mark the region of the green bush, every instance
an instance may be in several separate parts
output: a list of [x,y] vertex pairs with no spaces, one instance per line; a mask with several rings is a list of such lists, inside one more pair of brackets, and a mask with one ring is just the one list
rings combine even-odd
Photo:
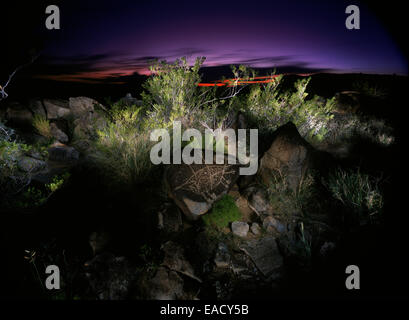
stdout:
[[[171,64],[164,61],[155,64],[150,67],[152,75],[143,86],[145,90],[142,94],[143,107],[145,107],[147,119],[147,126],[150,128],[169,128],[175,120],[181,121],[183,128],[205,128],[204,124],[213,128],[220,115],[221,108],[217,108],[224,104],[223,97],[216,97],[216,88],[205,88],[197,86],[201,81],[199,70],[203,64],[205,58],[197,58],[194,65],[192,67],[188,65],[186,58],[182,58]],[[220,117],[224,119],[224,113]]]
[[29,184],[30,180],[30,176],[26,173],[22,172],[18,169],[18,161],[24,154],[30,150],[30,146],[16,141],[12,141],[7,137],[0,137],[0,197],[10,195],[16,194]]
[[215,202],[212,209],[210,213],[204,215],[202,218],[206,226],[211,227],[216,227],[220,229],[226,227],[228,227],[230,223],[238,220],[241,218],[241,214],[233,198],[229,195],[224,195],[219,201]]
[[338,200],[355,214],[357,219],[361,222],[373,222],[377,220],[381,213],[383,205],[383,197],[378,187],[378,180],[370,176],[359,171],[348,171],[341,169],[339,169],[330,175],[327,182],[325,183],[332,194],[334,198]]
[[295,91],[288,90],[280,92],[280,84],[283,76],[278,76],[273,81],[261,86],[253,86],[250,91],[244,104],[244,110],[248,115],[258,125],[261,130],[272,131],[290,121],[296,125],[301,135],[308,139],[314,139],[323,140],[326,134],[326,125],[332,117],[331,113],[334,108],[335,102],[334,98],[327,100],[320,97],[316,96],[309,100],[306,100],[307,95],[306,91],[310,78],[298,80],[295,84]]

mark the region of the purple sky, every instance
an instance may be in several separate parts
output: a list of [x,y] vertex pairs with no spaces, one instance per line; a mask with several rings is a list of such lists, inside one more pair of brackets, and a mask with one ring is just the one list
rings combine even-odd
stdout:
[[146,73],[148,60],[155,58],[171,61],[182,56],[194,57],[206,56],[206,66],[218,66],[234,64],[246,64],[253,67],[287,69],[302,72],[352,72],[398,74],[407,75],[407,63],[394,42],[377,19],[363,4],[359,5],[361,10],[361,30],[347,30],[345,26],[345,8],[351,2],[339,1],[247,1],[210,1],[204,2],[182,1],[100,1],[96,4],[86,0],[78,2],[74,1],[61,5],[61,30],[52,32],[41,61],[48,66],[37,76],[59,80],[90,81],[97,79],[118,79],[136,72]]

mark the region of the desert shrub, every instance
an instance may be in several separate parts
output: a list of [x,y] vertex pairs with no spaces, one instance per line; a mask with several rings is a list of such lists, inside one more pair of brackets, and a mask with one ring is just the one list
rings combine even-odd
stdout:
[[49,119],[48,121],[45,116],[39,114],[35,114],[33,118],[33,120],[32,124],[38,133],[43,136],[50,139],[52,136]]
[[65,174],[59,175],[54,176],[51,182],[44,185],[40,187],[36,187],[30,186],[22,192],[20,196],[15,199],[12,203],[13,207],[20,208],[31,208],[38,207],[46,203],[49,198],[67,182],[71,175],[67,172]]
[[20,143],[12,139],[10,135],[3,135],[0,139],[0,197],[3,196],[12,195],[17,193],[30,183],[31,180],[29,174],[22,172],[18,169],[18,161],[24,154],[30,150],[30,146],[23,143]]
[[363,139],[375,144],[386,147],[394,143],[395,139],[392,128],[383,120],[370,117],[364,117],[356,115],[340,115],[332,119],[327,126],[327,130],[328,132],[325,138],[325,142],[335,144],[352,142],[357,139]]
[[295,91],[285,90],[279,90],[281,80],[283,76],[278,76],[273,81],[261,86],[253,86],[248,94],[245,109],[250,118],[253,118],[261,130],[274,131],[279,127],[290,121],[296,125],[301,135],[308,139],[317,139],[322,140],[326,134],[326,125],[333,116],[331,113],[335,104],[335,98],[327,100],[320,97],[316,96],[309,100],[306,100],[307,94],[306,89],[311,78],[298,80],[295,84]]
[[238,220],[241,218],[241,214],[233,198],[229,195],[224,195],[219,201],[215,202],[212,209],[210,213],[205,214],[202,218],[206,226],[211,227],[216,227],[220,229],[226,227],[228,227],[230,223]]
[[301,181],[296,191],[291,190],[285,177],[279,174],[273,176],[270,185],[266,186],[267,193],[269,197],[270,202],[275,210],[276,214],[282,218],[285,219],[291,218],[291,214],[295,212],[303,214],[308,212],[312,204],[316,203],[313,199],[317,194],[315,178],[313,173],[308,173]]
[[46,187],[50,194],[50,195],[60,189],[63,185],[70,177],[70,173],[66,172],[65,174],[59,175],[54,176],[52,180],[49,184],[46,184]]
[[204,62],[205,58],[197,58],[193,66],[188,65],[186,58],[177,59],[172,65],[164,61],[153,64],[150,69],[152,74],[143,86],[145,90],[142,94],[142,105],[144,106],[147,118],[146,123],[148,128],[166,128],[171,126],[174,121],[179,120],[182,124],[182,128],[211,129],[231,127],[230,126],[234,120],[235,110],[238,103],[237,97],[239,93],[245,86],[237,86],[239,79],[247,78],[252,71],[244,66],[237,67],[232,67],[232,71],[234,79],[229,82],[231,85],[224,87],[218,91],[217,87],[201,87],[197,85],[201,82],[201,77],[199,71]]
[[194,66],[190,67],[185,58],[176,60],[175,64],[170,64],[163,61],[152,65],[150,69],[152,76],[147,80],[143,86],[145,90],[142,94],[143,105],[147,108],[147,123],[152,128],[165,128],[171,126],[174,120],[178,120],[182,122],[183,126],[187,128],[197,126],[198,121],[203,120],[206,116],[205,110],[211,107],[206,101],[212,100],[212,93],[215,90],[205,90],[197,85],[201,80],[199,70],[204,61],[204,58],[197,58]]
[[149,176],[152,165],[150,158],[150,151],[152,144],[149,136],[149,132],[144,131],[142,122],[137,119],[141,108],[131,107],[127,107],[123,108],[115,107],[112,111],[106,125],[103,129],[98,131],[98,137],[95,144],[96,151],[93,157],[106,175],[118,182],[122,184],[132,184],[141,182]]
[[357,171],[338,169],[331,174],[325,184],[334,198],[338,200],[352,212],[356,215],[356,219],[362,222],[375,222],[380,216],[383,205],[383,197],[378,186],[379,179],[374,178],[357,170]]

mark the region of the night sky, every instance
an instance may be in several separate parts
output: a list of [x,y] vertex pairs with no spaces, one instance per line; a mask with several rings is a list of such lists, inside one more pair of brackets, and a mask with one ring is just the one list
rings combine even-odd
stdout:
[[[346,1],[298,1],[294,0],[238,1],[88,1],[55,1],[24,9],[24,22],[20,25],[18,41],[11,35],[7,36],[9,56],[19,57],[20,51],[29,50],[31,45],[40,50],[40,55],[31,71],[31,78],[91,82],[104,80],[120,83],[135,74],[148,74],[147,64],[153,59],[173,61],[178,57],[187,56],[191,61],[198,56],[206,56],[206,67],[219,67],[235,64],[245,64],[255,68],[276,68],[280,72],[310,73],[317,72],[348,73],[408,74],[407,61],[388,31],[374,13],[362,3]],[[46,30],[44,23],[46,17],[45,8],[47,4],[58,4],[61,12],[61,30]],[[348,30],[345,26],[345,8],[350,4],[358,4],[361,11],[361,30]],[[8,70],[17,62],[2,58],[2,70]],[[2,12],[3,24],[6,15],[10,16],[15,7]],[[33,16],[28,20],[29,10],[33,11]]]

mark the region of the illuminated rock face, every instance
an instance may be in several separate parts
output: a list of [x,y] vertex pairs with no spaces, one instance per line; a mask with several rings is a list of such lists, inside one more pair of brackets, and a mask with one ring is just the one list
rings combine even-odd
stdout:
[[201,215],[206,213],[211,207],[213,203],[219,199],[230,190],[235,183],[239,176],[239,166],[226,164],[182,164],[178,165],[168,165],[165,176],[166,182],[169,187],[169,195],[181,209],[188,219],[195,220]]
[[44,99],[43,102],[44,107],[46,111],[47,117],[49,120],[63,118],[67,117],[71,114],[71,110],[70,110],[68,101],[60,99]]
[[271,146],[261,159],[259,174],[264,182],[268,185],[273,181],[274,181],[273,176],[279,178],[284,177],[287,183],[289,188],[295,191],[304,177],[306,172],[310,165],[313,148],[301,137],[295,125],[291,123],[288,123],[277,130],[275,138]]

